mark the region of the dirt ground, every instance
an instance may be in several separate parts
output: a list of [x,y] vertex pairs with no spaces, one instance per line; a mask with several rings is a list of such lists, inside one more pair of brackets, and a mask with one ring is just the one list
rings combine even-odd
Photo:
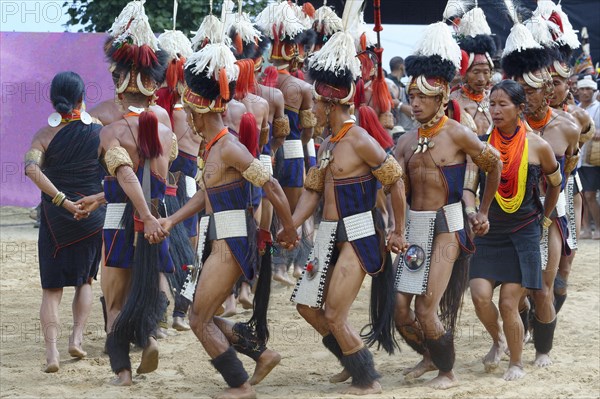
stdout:
[[[209,363],[209,359],[193,333],[170,330],[170,336],[160,341],[160,365],[156,372],[135,377],[133,386],[125,388],[112,387],[109,382],[113,377],[107,356],[102,351],[105,339],[99,298],[101,294],[99,281],[94,283],[94,303],[84,339],[84,349],[89,353],[86,358],[78,361],[69,359],[67,348],[72,321],[71,314],[72,288],[66,288],[60,310],[62,331],[59,346],[62,355],[59,373],[45,374],[44,346],[39,317],[41,294],[37,258],[37,231],[28,217],[29,211],[23,208],[5,207],[0,209],[1,272],[0,285],[0,397],[42,397],[127,398],[212,397],[226,387],[223,379]],[[586,240],[581,242],[574,266],[566,302],[560,314],[552,354],[554,365],[541,370],[532,364],[535,353],[533,345],[527,344],[524,353],[526,377],[516,382],[505,382],[501,377],[508,363],[506,355],[499,369],[489,375],[484,372],[481,358],[488,351],[491,340],[477,319],[468,292],[465,298],[456,344],[456,359],[455,370],[461,385],[445,391],[435,391],[423,386],[433,373],[411,382],[404,382],[401,370],[415,364],[420,357],[403,343],[400,352],[392,356],[374,350],[376,367],[382,375],[383,398],[600,398],[600,299],[599,241]],[[344,397],[337,391],[346,384],[332,385],[327,378],[341,369],[338,362],[322,345],[318,336],[300,317],[289,300],[291,289],[274,284],[270,312],[271,348],[281,353],[283,361],[256,389],[258,396],[264,398],[331,398]],[[367,322],[369,279],[367,279],[351,313],[351,322],[358,328]],[[246,321],[250,314],[238,306],[238,315],[233,318]],[[240,356],[250,374],[255,366],[250,359]],[[132,353],[133,368],[139,364],[140,350]]]

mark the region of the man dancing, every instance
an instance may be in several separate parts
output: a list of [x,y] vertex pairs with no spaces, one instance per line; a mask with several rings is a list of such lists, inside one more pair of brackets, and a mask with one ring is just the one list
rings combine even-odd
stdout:
[[[318,126],[323,127],[330,133],[321,146],[319,152],[320,163],[308,171],[303,194],[294,213],[294,226],[300,226],[315,210],[322,196],[324,201],[323,217],[311,255],[292,296],[302,317],[323,336],[323,343],[339,360],[352,380],[352,385],[343,393],[356,394],[375,394],[381,392],[380,376],[375,369],[372,355],[357,332],[348,324],[348,315],[366,274],[373,276],[371,312],[372,330],[366,337],[367,343],[379,342],[388,352],[392,352],[393,269],[390,256],[386,251],[402,252],[407,246],[403,235],[405,204],[401,167],[365,130],[355,125],[350,113],[355,91],[354,81],[360,75],[360,65],[356,58],[352,35],[347,31],[335,33],[310,62],[309,73],[314,80],[315,112]],[[380,183],[391,193],[396,229],[389,234],[386,249],[382,218],[374,207]],[[343,19],[346,23],[358,14],[363,1],[347,1]]]
[[[463,207],[461,203],[467,155],[483,170],[488,173],[488,183],[483,194],[479,211],[473,215],[473,223],[484,232],[489,227],[487,212],[498,185],[501,166],[497,151],[487,144],[482,143],[472,131],[445,116],[444,110],[448,102],[449,85],[460,62],[461,55],[459,47],[453,40],[445,24],[440,22],[429,26],[416,53],[406,59],[406,73],[412,77],[408,90],[412,111],[421,125],[418,129],[402,136],[398,141],[395,154],[400,164],[405,167],[411,208],[408,221],[407,238],[411,244],[416,244],[421,248],[409,249],[409,254],[399,261],[397,281],[396,327],[409,346],[424,356],[423,360],[413,368],[405,371],[406,379],[416,378],[429,371],[439,370],[439,375],[428,383],[435,389],[446,389],[458,384],[453,372],[455,324],[467,281],[468,255],[474,249],[465,232]],[[414,298],[414,312],[410,307]]]

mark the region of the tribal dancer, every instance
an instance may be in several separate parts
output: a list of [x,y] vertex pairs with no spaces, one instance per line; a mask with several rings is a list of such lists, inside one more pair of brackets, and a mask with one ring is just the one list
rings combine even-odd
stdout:
[[[251,195],[247,182],[264,189],[285,228],[280,235],[282,244],[290,249],[297,244],[297,237],[285,195],[277,182],[261,164],[229,131],[223,123],[222,114],[233,95],[238,72],[233,55],[225,43],[216,42],[205,45],[188,59],[185,69],[186,87],[182,96],[190,127],[207,142],[203,157],[205,166],[199,191],[181,210],[161,221],[166,230],[206,207],[206,215],[200,220],[199,243],[202,256],[202,271],[197,282],[190,287],[195,293],[190,320],[192,329],[211,358],[211,362],[230,387],[223,393],[223,397],[254,397],[255,393],[250,384],[260,382],[280,360],[279,354],[265,348],[268,335],[266,314],[270,287],[270,268],[261,268],[254,300],[254,313],[250,322],[232,324],[215,317],[216,311],[231,293],[231,289],[242,274],[249,280],[253,279],[257,271],[256,225],[252,214]],[[250,357],[257,362],[255,373],[250,380],[235,352],[236,350]]]
[[[417,246],[404,257],[399,258],[397,277],[396,327],[408,345],[423,356],[423,360],[413,368],[405,370],[405,379],[416,378],[429,371],[439,370],[439,374],[427,384],[435,389],[446,389],[458,384],[453,369],[455,359],[454,338],[456,322],[467,280],[469,254],[473,252],[473,246],[466,234],[462,200],[467,154],[471,157],[474,163],[487,173],[489,183],[483,193],[480,210],[469,217],[483,235],[489,226],[487,213],[499,180],[501,166],[497,151],[488,144],[482,143],[472,131],[445,116],[444,112],[449,99],[449,84],[460,64],[461,52],[444,23],[440,22],[427,27],[416,53],[405,60],[407,74],[413,77],[408,88],[411,107],[416,119],[421,125],[417,130],[404,135],[398,140],[395,155],[408,172],[407,183],[410,207],[406,239]],[[414,312],[410,307],[414,298]]]
[[[179,30],[169,30],[161,34],[158,38],[159,46],[168,54],[168,65],[166,75],[166,85],[157,91],[158,98],[157,103],[168,112],[177,141],[179,151],[176,158],[171,164],[169,170],[175,190],[175,197],[171,197],[168,189],[165,201],[168,213],[173,213],[185,204],[197,191],[196,179],[198,172],[197,160],[201,141],[197,136],[191,133],[181,101],[179,90],[185,83],[183,75],[185,61],[192,54],[191,43],[187,37]],[[199,215],[195,214],[184,222],[181,231],[174,230],[170,242],[170,250],[174,263],[175,272],[169,276],[169,282],[174,299],[173,318],[172,327],[179,331],[186,331],[190,329],[185,317],[189,308],[190,302],[180,294],[182,288],[188,273],[183,270],[184,265],[190,265],[194,263],[194,254],[198,239],[197,227]],[[166,318],[160,323],[163,329],[167,327]]]
[[[552,348],[554,331],[556,327],[556,316],[553,287],[561,256],[568,256],[571,252],[568,242],[568,220],[566,214],[566,202],[564,190],[569,175],[576,167],[579,158],[577,154],[580,129],[570,115],[555,111],[548,105],[553,93],[552,79],[547,69],[552,62],[551,55],[554,44],[551,30],[556,29],[557,34],[562,34],[559,27],[550,20],[546,20],[542,14],[543,8],[538,8],[531,19],[524,22],[543,51],[539,51],[532,56],[523,57],[523,51],[515,51],[503,57],[503,68],[506,74],[512,77],[523,86],[527,97],[525,119],[531,128],[550,144],[557,160],[561,166],[560,170],[562,178],[561,193],[550,218],[552,222],[548,227],[548,235],[543,235],[541,244],[543,288],[531,293],[535,309],[532,319],[533,337],[536,354],[535,364],[541,368],[552,364],[549,353]],[[548,182],[542,182],[541,191],[543,197]],[[561,18],[554,13],[549,18]]]
[[59,356],[57,344],[60,334],[58,315],[64,286],[75,286],[73,302],[73,330],[69,338],[69,354],[75,358],[84,358],[87,354],[82,348],[83,335],[92,303],[91,280],[96,278],[101,255],[101,231],[104,218],[104,209],[94,213],[89,218],[81,220],[90,214],[75,202],[78,198],[96,193],[101,190],[101,169],[98,158],[100,124],[85,112],[84,95],[84,83],[80,76],[73,72],[61,72],[54,77],[50,89],[50,97],[55,111],[48,119],[49,126],[40,129],[33,138],[30,150],[25,155],[25,173],[42,192],[40,228],[38,242],[38,253],[43,296],[40,311],[40,319],[46,347],[46,372],[57,372],[59,368]]
[[126,6],[109,31],[112,37],[105,47],[107,57],[112,63],[114,72],[119,75],[117,93],[122,95],[122,104],[130,112],[101,130],[101,149],[103,158],[110,176],[105,178],[103,195],[97,196],[95,204],[108,202],[103,234],[105,251],[102,283],[108,314],[107,335],[107,347],[112,369],[118,376],[115,385],[131,385],[130,341],[145,349],[137,373],[148,373],[158,368],[158,345],[153,335],[166,307],[166,298],[159,288],[159,272],[170,273],[174,269],[168,250],[168,240],[158,245],[150,245],[147,240],[162,240],[169,234],[161,228],[156,218],[162,210],[168,164],[177,151],[171,130],[158,122],[156,115],[147,108],[164,77],[166,68],[166,54],[159,49],[158,42],[149,25],[142,2],[134,1]]
[[[558,113],[563,112],[572,116],[579,129],[579,147],[592,138],[595,132],[594,122],[584,110],[572,103],[568,83],[572,70],[569,63],[571,58],[572,52],[580,46],[579,40],[570,23],[568,17],[562,10],[560,6],[548,1],[540,2],[540,8],[543,4],[550,5],[549,14],[556,22],[560,21],[562,28],[562,32],[554,41],[557,51],[553,51],[553,62],[548,68],[552,79],[554,88],[552,97],[550,99],[550,106]],[[561,255],[558,272],[554,282],[554,303],[556,314],[560,311],[567,297],[567,283],[577,246],[582,215],[582,187],[576,168],[571,172],[565,187],[566,206],[569,234],[567,241],[571,250],[571,255]],[[573,162],[578,158],[579,152],[573,157]]]
[[[278,74],[276,87],[283,93],[285,104],[285,113],[289,118],[290,132],[282,146],[275,154],[275,169],[274,174],[282,186],[293,212],[297,204],[302,191],[305,172],[305,146],[314,153],[314,144],[310,144],[313,137],[313,131],[316,121],[312,108],[313,104],[311,85],[292,75],[303,63],[306,56],[304,49],[308,35],[306,26],[298,18],[293,4],[286,0],[267,6],[256,18],[256,24],[262,30],[264,35],[272,41],[270,59],[277,70]],[[288,281],[286,277],[287,270],[293,263],[297,272],[310,247],[308,243],[308,238],[304,232],[301,245],[292,251],[278,250],[273,258],[273,266],[276,279],[284,283]]]
[[477,135],[489,134],[488,130],[491,125],[491,116],[489,112],[489,87],[494,66],[491,56],[495,54],[496,48],[489,25],[481,8],[476,7],[462,15],[457,29],[458,43],[463,53],[460,72],[462,79],[462,86],[450,95],[450,98],[457,101],[464,112],[472,117],[476,126]]
[[[562,179],[560,166],[554,157],[550,146],[531,129],[524,119],[523,113],[526,109],[526,92],[522,86],[510,79],[495,85],[490,96],[490,104],[494,127],[492,134],[483,138],[500,150],[503,165],[501,182],[490,209],[491,231],[484,237],[477,237],[475,242],[477,249],[472,261],[470,275],[471,295],[478,317],[493,339],[493,344],[489,352],[483,359],[485,370],[489,372],[497,368],[507,347],[510,352],[509,367],[502,377],[508,381],[520,379],[525,375],[522,360],[524,324],[519,314],[519,303],[526,290],[539,291],[542,287],[540,228],[545,231],[551,222],[549,218],[556,204]],[[507,10],[515,23],[507,40],[502,60],[502,66],[508,75],[532,80],[532,76],[521,69],[526,66],[535,70],[544,68],[546,51],[535,42],[530,32],[520,23],[511,4]],[[464,198],[468,207],[474,206],[478,183],[487,186],[489,178],[483,172],[473,177]],[[542,173],[547,177],[546,202],[541,205],[539,183]],[[500,313],[492,300],[495,285],[500,285]],[[503,318],[504,335],[500,327],[499,316]]]
[[[403,251],[407,246],[403,235],[405,203],[402,179],[402,170],[394,158],[386,153],[376,141],[363,129],[355,125],[350,113],[355,87],[354,82],[360,73],[360,66],[354,50],[352,35],[347,30],[335,34],[311,60],[308,73],[314,80],[315,112],[318,125],[331,132],[320,147],[319,154],[320,164],[309,170],[302,195],[294,214],[294,226],[300,226],[315,210],[323,196],[324,210],[315,245],[292,297],[301,316],[323,336],[323,343],[338,359],[344,367],[347,376],[336,381],[352,377],[352,385],[343,393],[356,394],[375,394],[381,392],[380,375],[375,369],[372,355],[359,334],[348,324],[348,315],[366,274],[372,275],[371,318],[371,332],[363,336],[368,344],[380,343],[388,353],[393,353],[393,270],[389,250],[396,252]],[[397,228],[389,234],[386,248],[383,221],[375,208],[377,190],[380,183],[391,193]],[[349,20],[357,15],[364,1],[356,0],[346,2],[343,18],[345,30],[350,24]]]

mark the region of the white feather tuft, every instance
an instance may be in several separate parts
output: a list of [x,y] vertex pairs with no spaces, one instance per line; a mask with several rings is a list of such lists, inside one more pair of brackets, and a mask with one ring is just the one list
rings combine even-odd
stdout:
[[530,32],[534,40],[538,43],[544,46],[549,47],[554,46],[554,42],[552,37],[551,30],[552,29],[551,24],[558,28],[556,25],[546,20],[540,16],[535,15],[523,23]]
[[415,55],[422,56],[428,56],[439,55],[442,59],[450,61],[455,65],[457,69],[460,68],[461,56],[461,50],[457,43],[452,36],[450,29],[444,22],[437,22],[426,27],[421,40],[417,46],[417,50],[415,51]]
[[191,72],[197,75],[204,73],[208,77],[218,81],[220,69],[225,68],[228,82],[237,80],[239,69],[235,64],[236,60],[233,54],[227,45],[223,43],[211,43],[191,55],[186,61],[185,68],[191,67]]
[[503,57],[515,51],[520,51],[528,49],[538,48],[538,49],[543,47],[536,42],[531,33],[523,24],[517,23],[512,27],[509,35],[506,41],[505,47],[502,55]]
[[282,2],[269,4],[263,11],[256,16],[255,23],[270,39],[275,39],[273,29],[280,33],[280,38],[285,37],[293,39],[296,36],[306,30],[306,28],[298,18],[293,4],[284,1]]
[[325,44],[322,48],[311,56],[310,67],[319,70],[323,70],[333,72],[337,75],[338,71],[348,69],[355,80],[361,74],[361,66],[356,54],[355,42],[353,36],[348,32],[336,32]]
[[195,35],[191,41],[193,50],[197,50],[205,40],[209,43],[219,43],[223,42],[229,45],[230,41],[229,37],[225,37],[223,23],[215,16],[211,14],[205,17]]
[[331,7],[324,5],[316,10],[314,23],[315,31],[319,32],[323,32],[326,36],[330,36],[337,32],[342,31],[343,29],[342,19],[339,17]]
[[476,1],[472,0],[449,0],[444,10],[443,15],[443,19],[447,20],[454,16],[462,17],[463,15],[476,5]]
[[221,14],[221,21],[224,27],[226,33],[234,23],[236,18],[233,10],[234,6],[234,2],[231,0],[224,0],[222,5]]
[[462,18],[458,27],[458,33],[461,35],[474,37],[478,35],[491,35],[492,33],[482,8],[476,7],[464,14]]
[[263,41],[261,32],[256,29],[252,23],[248,14],[243,12],[241,15],[236,16],[236,20],[233,25],[235,29],[241,37],[244,43],[253,43],[256,41],[254,40]]
[[174,59],[178,59],[178,54],[187,59],[192,53],[192,45],[190,40],[179,30],[165,30],[158,38],[160,48],[168,54],[170,60]]
[[134,45],[140,46],[147,45],[155,51],[159,50],[158,41],[151,28],[143,5],[145,1],[132,1],[126,5],[111,27],[108,32],[111,36],[115,38],[115,43],[119,43],[124,42],[128,39],[132,39]]
[[546,19],[550,18],[551,14],[556,10],[556,5],[553,1],[547,0],[538,0],[537,3],[537,7],[535,11],[534,10],[534,15],[540,16],[545,19]]
[[556,10],[559,14],[561,18],[563,26],[563,35],[558,39],[558,43],[562,45],[568,45],[572,50],[579,48],[581,44],[577,36],[577,31],[574,30],[572,25],[569,20],[567,14],[563,12],[561,5],[560,4],[556,6]]
[[511,0],[504,0],[504,4],[506,8],[506,11],[508,15],[511,19],[513,23],[514,24],[518,24],[520,21],[517,8],[513,1]]

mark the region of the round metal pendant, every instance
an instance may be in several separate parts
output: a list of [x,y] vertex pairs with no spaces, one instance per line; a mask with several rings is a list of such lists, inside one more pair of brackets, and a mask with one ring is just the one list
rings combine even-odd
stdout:
[[60,125],[62,121],[62,117],[60,113],[56,112],[53,112],[48,118],[48,122],[49,126],[54,127],[56,127]]
[[92,118],[90,114],[84,111],[80,113],[80,119],[83,124],[88,125],[92,123]]
[[426,257],[425,250],[424,252],[423,248],[415,244],[409,246],[404,255],[404,262],[407,267],[410,271],[418,271],[423,265],[425,261]]
[[308,262],[308,263],[305,268],[305,274],[307,279],[310,280],[314,279],[316,275],[319,270],[319,259],[315,258]]

